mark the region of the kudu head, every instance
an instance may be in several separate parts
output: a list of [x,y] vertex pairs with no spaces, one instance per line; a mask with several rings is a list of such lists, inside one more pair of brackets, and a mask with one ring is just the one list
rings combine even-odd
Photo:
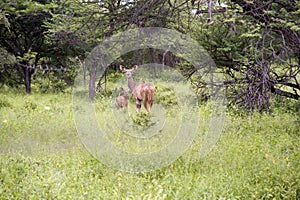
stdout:
[[129,99],[130,93],[130,89],[129,88],[125,89],[122,87],[119,88],[119,89],[122,95],[127,98]]
[[132,73],[134,71],[139,67],[136,65],[133,66],[132,69],[126,69],[124,66],[120,65],[120,70],[124,73],[126,74],[128,86],[132,92],[136,86],[137,83],[133,80]]
[[132,77],[132,71],[135,71],[138,67],[139,66],[135,65],[130,69],[126,69],[124,66],[120,65],[120,70],[124,73],[126,74],[127,79],[131,79]]
[[128,102],[130,97],[130,89],[125,89],[122,87],[119,88],[119,89],[121,93],[116,99],[116,106],[118,110],[122,108],[124,108],[128,106]]

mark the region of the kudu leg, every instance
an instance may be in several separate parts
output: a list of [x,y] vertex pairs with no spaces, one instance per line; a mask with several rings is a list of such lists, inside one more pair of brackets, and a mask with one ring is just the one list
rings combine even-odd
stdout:
[[145,108],[147,112],[149,112],[147,102],[148,101],[144,99],[143,102]]
[[141,106],[141,101],[140,100],[136,98],[135,102],[136,104],[136,112],[138,112],[139,114]]
[[151,110],[153,105],[153,101],[151,101],[153,100],[149,101],[149,113]]

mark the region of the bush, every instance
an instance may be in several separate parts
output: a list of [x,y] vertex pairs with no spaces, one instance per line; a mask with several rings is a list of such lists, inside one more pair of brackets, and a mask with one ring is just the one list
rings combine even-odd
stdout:
[[173,88],[169,88],[165,86],[157,84],[155,87],[155,102],[163,106],[170,107],[168,106],[178,105],[178,100],[174,91]]
[[53,72],[50,72],[42,76],[41,74],[37,75],[36,76],[32,81],[32,90],[39,93],[54,93],[65,92],[68,87],[67,83],[62,79],[54,74]]
[[151,121],[150,119],[150,115],[149,113],[141,112],[136,115],[133,115],[132,118],[133,122],[138,125],[144,127],[148,126]]

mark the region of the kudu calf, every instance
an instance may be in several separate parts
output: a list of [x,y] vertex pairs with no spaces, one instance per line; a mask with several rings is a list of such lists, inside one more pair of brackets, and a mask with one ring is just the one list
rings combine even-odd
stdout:
[[121,96],[121,94],[117,97],[116,102],[116,106],[118,110],[121,108],[127,107],[128,105],[129,98],[130,96],[129,91],[130,93],[130,89],[125,89],[122,87],[121,86],[120,90],[123,94]]
[[150,112],[151,109],[153,104],[155,92],[155,90],[154,86],[150,83],[146,83],[145,81],[139,82],[135,82],[132,77],[132,71],[136,70],[139,67],[136,65],[131,68],[133,69],[125,69],[125,67],[121,65],[120,68],[120,70],[126,74],[128,86],[131,91],[132,91],[134,98],[136,106],[136,111],[139,112],[140,112],[141,104],[142,101],[147,112]]

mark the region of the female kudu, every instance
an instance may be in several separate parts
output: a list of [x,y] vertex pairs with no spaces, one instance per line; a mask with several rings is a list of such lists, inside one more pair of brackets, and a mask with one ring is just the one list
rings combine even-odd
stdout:
[[132,71],[136,70],[139,67],[136,65],[131,68],[133,69],[126,69],[124,66],[120,65],[120,70],[125,73],[126,73],[127,81],[129,89],[132,91],[134,98],[136,106],[136,111],[139,112],[140,112],[141,104],[142,101],[147,112],[150,112],[151,109],[153,104],[155,92],[155,90],[154,86],[150,83],[146,83],[145,81],[139,82],[135,82],[132,77]]

